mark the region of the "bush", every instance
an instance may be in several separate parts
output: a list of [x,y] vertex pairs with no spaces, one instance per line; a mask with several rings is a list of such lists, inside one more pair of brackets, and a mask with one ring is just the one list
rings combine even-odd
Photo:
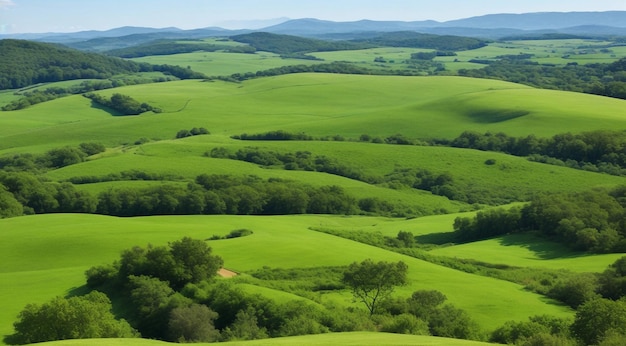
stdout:
[[19,314],[18,321],[14,323],[15,333],[5,340],[12,344],[25,344],[67,339],[104,338],[120,338],[139,337],[138,333],[124,320],[116,320],[111,312],[111,301],[102,293],[95,291],[84,296],[68,298],[57,297],[50,301],[41,305],[29,304]]

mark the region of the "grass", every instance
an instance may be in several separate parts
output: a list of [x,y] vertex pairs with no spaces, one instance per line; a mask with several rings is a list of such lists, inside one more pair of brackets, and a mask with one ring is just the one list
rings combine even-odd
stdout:
[[[0,113],[0,153],[11,150],[35,150],[86,141],[101,141],[110,147],[133,142],[143,137],[150,139],[172,139],[178,130],[202,126],[215,134],[232,135],[244,132],[255,133],[280,129],[320,136],[336,134],[355,139],[364,133],[382,137],[400,133],[411,138],[453,138],[466,130],[502,132],[515,136],[529,135],[549,136],[557,133],[622,128],[626,121],[621,115],[626,101],[577,93],[541,90],[507,82],[456,77],[396,77],[319,74],[299,74],[252,80],[242,83],[186,81],[134,86],[102,91],[103,96],[118,92],[163,109],[165,113],[126,117],[113,117],[101,109],[92,108],[90,101],[80,96],[73,96],[40,104],[21,111]],[[494,114],[522,110],[526,115],[503,121],[493,121]],[[476,114],[487,114],[491,119],[477,118]]]
[[[63,295],[84,283],[83,273],[88,267],[113,262],[123,249],[136,245],[144,246],[148,243],[159,245],[188,236],[205,240],[215,234],[224,235],[235,229],[245,228],[253,230],[254,234],[246,237],[208,242],[215,252],[223,257],[227,268],[243,273],[266,266],[276,268],[295,268],[346,265],[367,258],[389,261],[405,261],[409,266],[410,285],[397,291],[400,296],[407,296],[417,289],[437,289],[447,295],[450,302],[468,311],[484,329],[491,330],[511,319],[522,320],[539,312],[559,316],[572,316],[569,309],[549,302],[540,296],[527,292],[520,286],[511,283],[464,273],[391,252],[322,233],[311,231],[308,227],[360,227],[365,225],[395,223],[394,219],[359,217],[314,216],[253,217],[215,216],[199,216],[118,218],[90,215],[51,214],[0,220],[0,227],[4,230],[0,238],[0,251],[4,257],[0,271],[3,281],[12,285],[0,285],[0,300],[8,302],[0,313],[0,335],[11,333],[11,324],[20,310],[28,303],[40,303],[57,295]],[[345,304],[352,304],[346,291]]]
[[[165,64],[176,65],[186,67],[188,66],[195,71],[203,73],[208,76],[228,76],[237,73],[255,72],[284,66],[297,65],[303,65],[319,64],[320,61],[297,59],[283,59],[277,54],[266,52],[258,52],[253,54],[239,53],[211,52],[194,52],[171,55],[159,56],[152,56],[130,59],[137,62],[156,64]],[[218,42],[215,44],[222,44]]]
[[[134,86],[98,92],[104,95],[119,92],[163,109],[164,113],[115,118],[79,95],[43,103],[21,111],[0,113],[0,154],[23,152],[42,153],[52,148],[95,141],[104,143],[110,150],[92,160],[46,173],[51,181],[89,175],[99,176],[132,169],[177,175],[184,179],[168,183],[183,184],[199,174],[254,174],[264,178],[277,177],[319,185],[339,185],[358,198],[373,196],[441,211],[458,212],[473,207],[414,190],[393,190],[327,174],[261,168],[250,163],[202,157],[207,150],[222,146],[235,150],[249,145],[282,152],[305,150],[337,159],[370,175],[384,175],[396,168],[424,168],[437,173],[450,172],[463,190],[494,191],[513,198],[539,191],[572,191],[625,183],[623,178],[540,164],[498,153],[438,147],[402,146],[349,142],[246,142],[229,139],[232,134],[257,133],[279,129],[319,136],[338,134],[352,139],[364,134],[383,137],[399,133],[411,138],[454,138],[465,130],[501,132],[517,136],[532,134],[545,137],[555,133],[624,128],[623,109],[626,101],[573,93],[540,90],[512,83],[455,77],[410,77],[354,76],[327,74],[301,74],[251,80],[243,83],[184,81]],[[28,303],[41,303],[59,295],[66,295],[85,283],[83,272],[91,266],[113,262],[124,248],[150,243],[160,246],[184,236],[205,239],[243,228],[254,230],[252,236],[208,242],[215,252],[224,258],[226,267],[245,274],[261,267],[295,268],[345,265],[366,259],[407,262],[411,284],[398,290],[398,296],[407,296],[417,289],[435,289],[443,292],[454,305],[465,310],[488,332],[510,320],[526,320],[528,316],[542,314],[571,318],[573,311],[512,283],[458,271],[313,230],[317,228],[378,232],[394,237],[401,229],[422,237],[448,233],[456,214],[413,219],[389,219],[380,217],[307,215],[293,216],[173,216],[118,218],[94,215],[49,214],[0,220],[0,254],[0,300],[5,308],[0,311],[0,335],[10,334],[18,312]],[[431,250],[433,254],[529,267],[568,268],[577,271],[599,271],[614,260],[614,256],[581,256],[561,247],[529,237],[513,236]],[[285,343],[349,343],[407,344],[431,343],[449,344],[448,340],[379,334],[356,333],[285,339]],[[116,186],[146,186],[162,182],[118,182],[82,185],[78,187],[94,193]],[[213,135],[174,140],[177,131],[205,126]],[[334,303],[355,306],[346,290],[320,297]],[[248,284],[245,288],[278,299],[296,299],[291,295]],[[142,137],[151,141],[142,145],[132,144]],[[486,159],[495,159],[496,165],[484,165]]]
[[577,272],[602,272],[611,264],[625,254],[618,254],[594,255],[573,251],[560,244],[550,242],[530,234],[518,234],[465,244],[458,245],[435,249],[430,251],[431,254],[464,259],[472,259],[488,263],[524,267],[540,267],[552,269],[565,268]]
[[[424,336],[382,333],[362,332],[351,332],[349,333],[335,333],[278,338],[248,341],[240,341],[220,343],[220,345],[229,346],[254,346],[277,345],[297,345],[308,346],[335,345],[387,345],[392,346],[399,345],[432,346],[443,345],[457,346],[492,345],[490,344],[473,341]],[[137,339],[92,339],[90,340],[70,340],[42,343],[41,346],[72,346],[77,345],[100,346],[116,346],[120,345],[137,346],[158,346],[177,345],[175,344],[153,340]],[[202,346],[209,345],[204,343],[198,343],[194,345]]]

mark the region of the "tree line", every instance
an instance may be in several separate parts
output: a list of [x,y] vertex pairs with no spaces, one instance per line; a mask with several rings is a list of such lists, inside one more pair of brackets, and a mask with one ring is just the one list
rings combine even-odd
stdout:
[[161,113],[161,109],[152,106],[146,103],[141,103],[129,96],[118,93],[114,93],[110,98],[105,97],[105,96],[93,93],[82,94],[83,96],[90,99],[97,104],[114,110],[122,115],[138,115],[150,111],[156,113]]
[[194,43],[184,43],[177,40],[167,40],[163,39],[129,47],[106,51],[107,55],[128,59],[149,56],[168,55],[188,53],[201,51],[208,52],[223,51],[231,53],[252,53],[256,52],[256,48],[249,46],[237,46],[206,43],[199,40]]
[[0,60],[4,63],[0,64],[0,90],[7,89],[17,89],[36,84],[81,79],[109,79],[116,75],[130,74],[141,72],[160,72],[182,79],[201,79],[207,77],[202,74],[180,66],[164,65],[153,65],[145,63],[139,63],[115,57],[111,57],[93,53],[87,53],[52,44],[19,40],[4,39],[0,41]]
[[534,86],[539,88],[581,92],[617,98],[626,99],[626,57],[609,64],[600,63],[580,65],[576,63],[572,63],[565,66],[543,65],[523,59],[505,59],[494,61],[485,61],[488,65],[481,69],[462,69],[458,71],[459,75],[468,77],[497,79]]
[[576,134],[568,133],[557,134],[549,138],[539,138],[533,135],[522,137],[512,137],[502,133],[494,133],[488,132],[484,134],[472,131],[466,131],[453,140],[433,140],[432,144],[447,145],[454,147],[501,152],[517,156],[527,156],[530,160],[616,175],[626,175],[626,131],[618,130],[613,131],[607,130],[599,130]]
[[454,229],[459,241],[473,241],[513,233],[536,231],[545,237],[557,240],[578,250],[602,253],[626,251],[626,225],[624,221],[626,214],[626,187],[619,187],[612,190],[596,190],[573,193],[542,194],[533,198],[529,204],[523,207],[516,207],[508,209],[494,209],[478,212],[474,218],[462,217],[456,219],[454,223]]
[[[392,298],[390,294],[395,286],[406,284],[407,265],[403,263],[374,262],[370,260],[354,263],[347,267],[276,270],[268,267],[252,272],[260,286],[279,284],[287,279],[288,285],[309,284],[313,278],[328,280],[324,290],[350,290],[365,303],[366,310],[318,304],[300,300],[281,302],[242,290],[236,277],[227,281],[215,279],[217,271],[223,264],[223,260],[213,253],[207,242],[186,237],[163,246],[132,247],[123,251],[119,259],[112,263],[92,267],[86,271],[87,288],[92,291],[88,295],[66,298],[58,297],[43,305],[31,304],[25,307],[14,324],[15,330],[5,341],[18,344],[73,338],[116,337],[140,337],[178,342],[206,342],[260,339],[264,338],[362,330],[479,339],[482,333],[466,312],[444,302],[447,298],[438,291],[416,291],[408,298]],[[124,302],[126,308],[118,311],[119,316],[113,316],[110,298],[118,302]],[[313,293],[308,289],[298,294]]]

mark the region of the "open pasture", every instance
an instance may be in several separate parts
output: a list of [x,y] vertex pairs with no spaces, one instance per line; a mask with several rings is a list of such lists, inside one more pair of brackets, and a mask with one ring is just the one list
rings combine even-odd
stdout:
[[539,267],[553,269],[566,269],[576,272],[601,272],[618,259],[624,256],[624,254],[612,254],[594,255],[573,251],[562,244],[554,243],[530,234],[514,234],[482,241],[445,247],[431,250],[430,254],[465,259],[471,259],[487,263],[523,267]]
[[[459,70],[454,66],[463,62],[467,63],[471,60],[497,60],[499,56],[528,54],[533,54],[529,60],[542,64],[566,65],[570,63],[586,64],[595,63],[610,63],[626,56],[626,47],[618,45],[613,46],[613,42],[589,39],[562,39],[560,40],[530,40],[495,42],[479,49],[456,52],[458,56],[440,57],[435,58],[436,61],[444,62],[447,70]],[[486,65],[474,64],[461,68],[481,68]]]
[[[494,345],[486,343],[464,340],[425,336],[420,336],[400,334],[362,332],[351,332],[349,333],[335,333],[290,337],[257,340],[226,342],[219,344],[226,346],[253,346],[288,345],[314,346],[333,345],[344,345],[351,346],[374,345],[403,346],[403,345],[426,346],[469,346]],[[41,346],[75,346],[79,345],[96,346],[171,346],[176,344],[154,340],[138,339],[91,339],[89,340],[70,340],[42,343]],[[206,343],[198,343],[193,345],[201,346],[214,345]]]
[[175,55],[152,56],[130,59],[137,62],[147,63],[159,65],[163,64],[176,65],[184,67],[188,66],[195,71],[200,72],[208,76],[228,76],[237,73],[244,73],[261,71],[284,66],[299,65],[309,65],[319,63],[321,61],[298,59],[285,59],[276,54],[268,52],[257,52],[253,54],[243,53],[231,53],[216,51],[218,52],[201,52],[174,54]]
[[91,101],[78,95],[43,103],[20,111],[0,113],[0,153],[12,148],[37,147],[51,147],[88,141],[100,141],[109,147],[134,142],[143,137],[150,139],[171,139],[180,128],[205,127],[215,134],[231,135],[245,133],[257,133],[282,129],[293,132],[304,132],[314,136],[341,135],[347,138],[357,138],[362,134],[385,137],[399,133],[410,138],[454,138],[465,130],[503,132],[515,136],[534,134],[540,137],[558,133],[623,128],[626,120],[623,116],[626,101],[584,94],[536,89],[512,83],[457,77],[407,77],[318,74],[298,74],[251,80],[241,83],[186,81],[139,85],[101,91],[103,95],[121,93],[163,109],[163,113],[121,117],[112,116],[104,110],[92,106]]
[[[526,291],[520,286],[507,282],[460,272],[388,251],[319,232],[311,231],[309,227],[356,227],[377,223],[396,222],[382,218],[327,216],[293,216],[261,217],[203,216],[119,218],[91,215],[52,214],[0,220],[0,249],[5,259],[0,270],[4,282],[20,282],[19,295],[13,287],[4,284],[0,288],[0,300],[10,302],[0,313],[0,334],[11,333],[11,324],[19,311],[28,303],[40,303],[84,284],[83,271],[94,265],[109,263],[118,257],[121,251],[134,245],[163,245],[186,236],[203,239],[216,235],[224,235],[234,229],[248,228],[254,232],[251,236],[227,240],[208,241],[214,252],[224,258],[225,267],[242,273],[267,266],[274,268],[299,268],[346,265],[366,258],[389,261],[405,261],[409,266],[409,285],[398,290],[398,295],[407,296],[417,289],[436,289],[446,294],[450,302],[468,311],[484,329],[490,330],[510,319],[522,320],[529,316],[542,313],[560,316],[571,316],[571,311]],[[345,292],[345,304],[350,304],[349,294]]]

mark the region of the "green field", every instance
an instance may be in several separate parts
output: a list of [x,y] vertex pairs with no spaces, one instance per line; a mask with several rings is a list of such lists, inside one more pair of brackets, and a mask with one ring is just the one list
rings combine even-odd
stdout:
[[203,73],[208,76],[227,76],[236,73],[240,73],[255,72],[284,66],[319,63],[320,61],[296,59],[283,59],[277,54],[266,52],[258,52],[254,54],[215,52],[196,52],[162,56],[152,56],[130,59],[134,61],[155,64],[165,64],[176,65],[186,67],[188,66],[195,71]]
[[[243,273],[266,266],[274,268],[291,268],[345,265],[368,258],[390,261],[404,260],[409,266],[409,285],[398,290],[397,295],[406,296],[417,289],[436,289],[446,294],[450,302],[468,311],[485,330],[491,330],[511,319],[522,320],[539,312],[563,317],[572,315],[571,310],[525,290],[519,285],[490,278],[468,274],[370,246],[309,230],[310,227],[343,228],[358,228],[378,224],[391,226],[398,221],[391,219],[362,217],[316,216],[245,217],[241,216],[200,216],[121,218],[100,216],[59,214],[23,217],[0,220],[0,227],[4,230],[0,238],[0,250],[5,258],[0,269],[3,282],[13,284],[0,286],[0,298],[7,303],[0,315],[0,334],[5,335],[11,332],[10,324],[23,306],[30,302],[40,303],[56,295],[63,295],[84,284],[83,271],[94,265],[108,263],[117,258],[122,249],[149,243],[159,245],[187,236],[204,239],[216,234],[223,235],[234,229],[249,228],[255,233],[251,236],[232,240],[210,241],[209,245],[224,259],[225,267]],[[331,299],[353,305],[350,295],[347,291]]]
[[[433,215],[413,218],[315,215],[279,216],[161,216],[122,218],[96,215],[52,214],[0,219],[0,302],[0,335],[12,334],[12,323],[23,306],[79,291],[85,283],[84,270],[116,260],[122,250],[137,245],[163,245],[186,236],[205,240],[241,228],[253,230],[253,236],[207,242],[224,259],[225,267],[242,274],[233,280],[251,291],[279,301],[307,298],[257,285],[254,280],[246,280],[247,273],[264,268],[310,268],[345,265],[368,258],[378,261],[403,261],[409,265],[409,284],[395,291],[399,298],[421,289],[440,290],[450,303],[467,311],[486,333],[511,320],[522,321],[533,315],[572,317],[575,311],[512,282],[471,274],[318,231],[378,233],[393,238],[401,229],[419,236],[441,236],[452,231],[454,219],[486,206],[453,201],[426,191],[373,184],[325,173],[287,170],[204,155],[218,146],[233,151],[247,147],[284,153],[301,151],[332,158],[369,176],[380,177],[402,168],[425,169],[438,174],[449,173],[459,188],[470,193],[492,193],[502,200],[523,202],[538,192],[583,191],[598,187],[613,187],[626,184],[625,178],[533,162],[501,153],[434,146],[408,146],[357,142],[362,134],[384,138],[398,133],[412,139],[455,138],[465,130],[503,132],[511,136],[551,136],[558,133],[626,129],[626,101],[578,93],[542,90],[514,83],[458,77],[416,77],[315,74],[310,73],[254,79],[239,83],[191,80],[131,86],[96,92],[107,97],[119,92],[164,110],[161,114],[147,113],[137,116],[115,116],[80,95],[62,98],[13,112],[0,112],[0,156],[21,153],[41,154],[50,149],[87,142],[102,142],[108,149],[84,162],[41,174],[50,181],[64,181],[73,177],[100,176],[134,169],[171,176],[168,181],[121,181],[76,185],[77,189],[95,194],[115,188],[175,184],[184,186],[200,174],[256,175],[264,179],[279,178],[319,187],[337,185],[356,198],[374,197],[409,207],[417,215]],[[557,244],[527,234],[506,236],[477,242],[428,248],[428,255],[531,268],[568,269],[573,272],[600,272],[624,254],[592,255],[576,252]],[[283,60],[270,53],[244,54],[198,52],[171,56],[141,58],[136,60],[189,66],[208,75],[224,75],[316,61]],[[479,345],[472,342],[414,336],[362,333],[342,333],[228,344],[237,345],[300,344]],[[457,67],[466,66],[469,59],[493,57],[518,50],[535,52],[537,59],[558,59],[565,52],[594,42],[535,41],[494,44],[478,50],[459,53]],[[416,50],[388,48],[347,52],[314,53],[328,61],[349,61],[370,65],[379,55],[398,64]],[[232,139],[232,135],[261,133],[280,129],[319,137],[341,135],[346,141],[244,141]],[[315,304],[329,302],[345,307],[362,308],[346,289],[318,295]],[[93,340],[90,345],[163,345],[167,343],[143,340]],[[175,140],[178,130],[205,126],[212,134]],[[577,54],[568,59],[605,60],[605,55]],[[10,91],[0,93],[0,104],[15,98]],[[49,345],[74,345],[73,340]],[[626,54],[615,47],[609,54]]]
[[15,112],[0,113],[0,152],[55,146],[98,139],[110,147],[133,142],[142,137],[150,139],[171,139],[179,129],[203,126],[214,134],[233,135],[245,132],[255,133],[280,129],[317,136],[338,134],[348,138],[357,138],[363,133],[384,137],[399,133],[411,138],[453,138],[466,130],[501,132],[514,136],[534,134],[540,137],[557,133],[622,128],[625,122],[623,112],[625,101],[603,97],[567,92],[539,90],[513,83],[457,77],[431,77],[425,78],[366,76],[320,74],[299,74],[252,80],[242,83],[186,81],[133,86],[100,92],[105,95],[120,92],[163,109],[163,113],[129,117],[112,117],[105,111],[92,107],[89,100],[78,95],[56,100]]
[[[396,334],[352,332],[354,333],[336,333],[305,336],[279,338],[249,341],[231,342],[220,343],[220,345],[231,346],[255,346],[278,345],[291,345],[314,346],[329,345],[333,344],[338,345],[385,345],[394,346],[398,345],[431,346],[435,346],[439,345],[446,346],[468,346],[493,345],[474,341],[432,337]],[[93,346],[116,346],[120,345],[137,346],[160,346],[175,345],[175,344],[159,341],[140,339],[95,339],[93,340],[72,340],[42,343],[41,346],[70,346],[87,344]],[[197,346],[205,346],[210,344],[198,343]]]

